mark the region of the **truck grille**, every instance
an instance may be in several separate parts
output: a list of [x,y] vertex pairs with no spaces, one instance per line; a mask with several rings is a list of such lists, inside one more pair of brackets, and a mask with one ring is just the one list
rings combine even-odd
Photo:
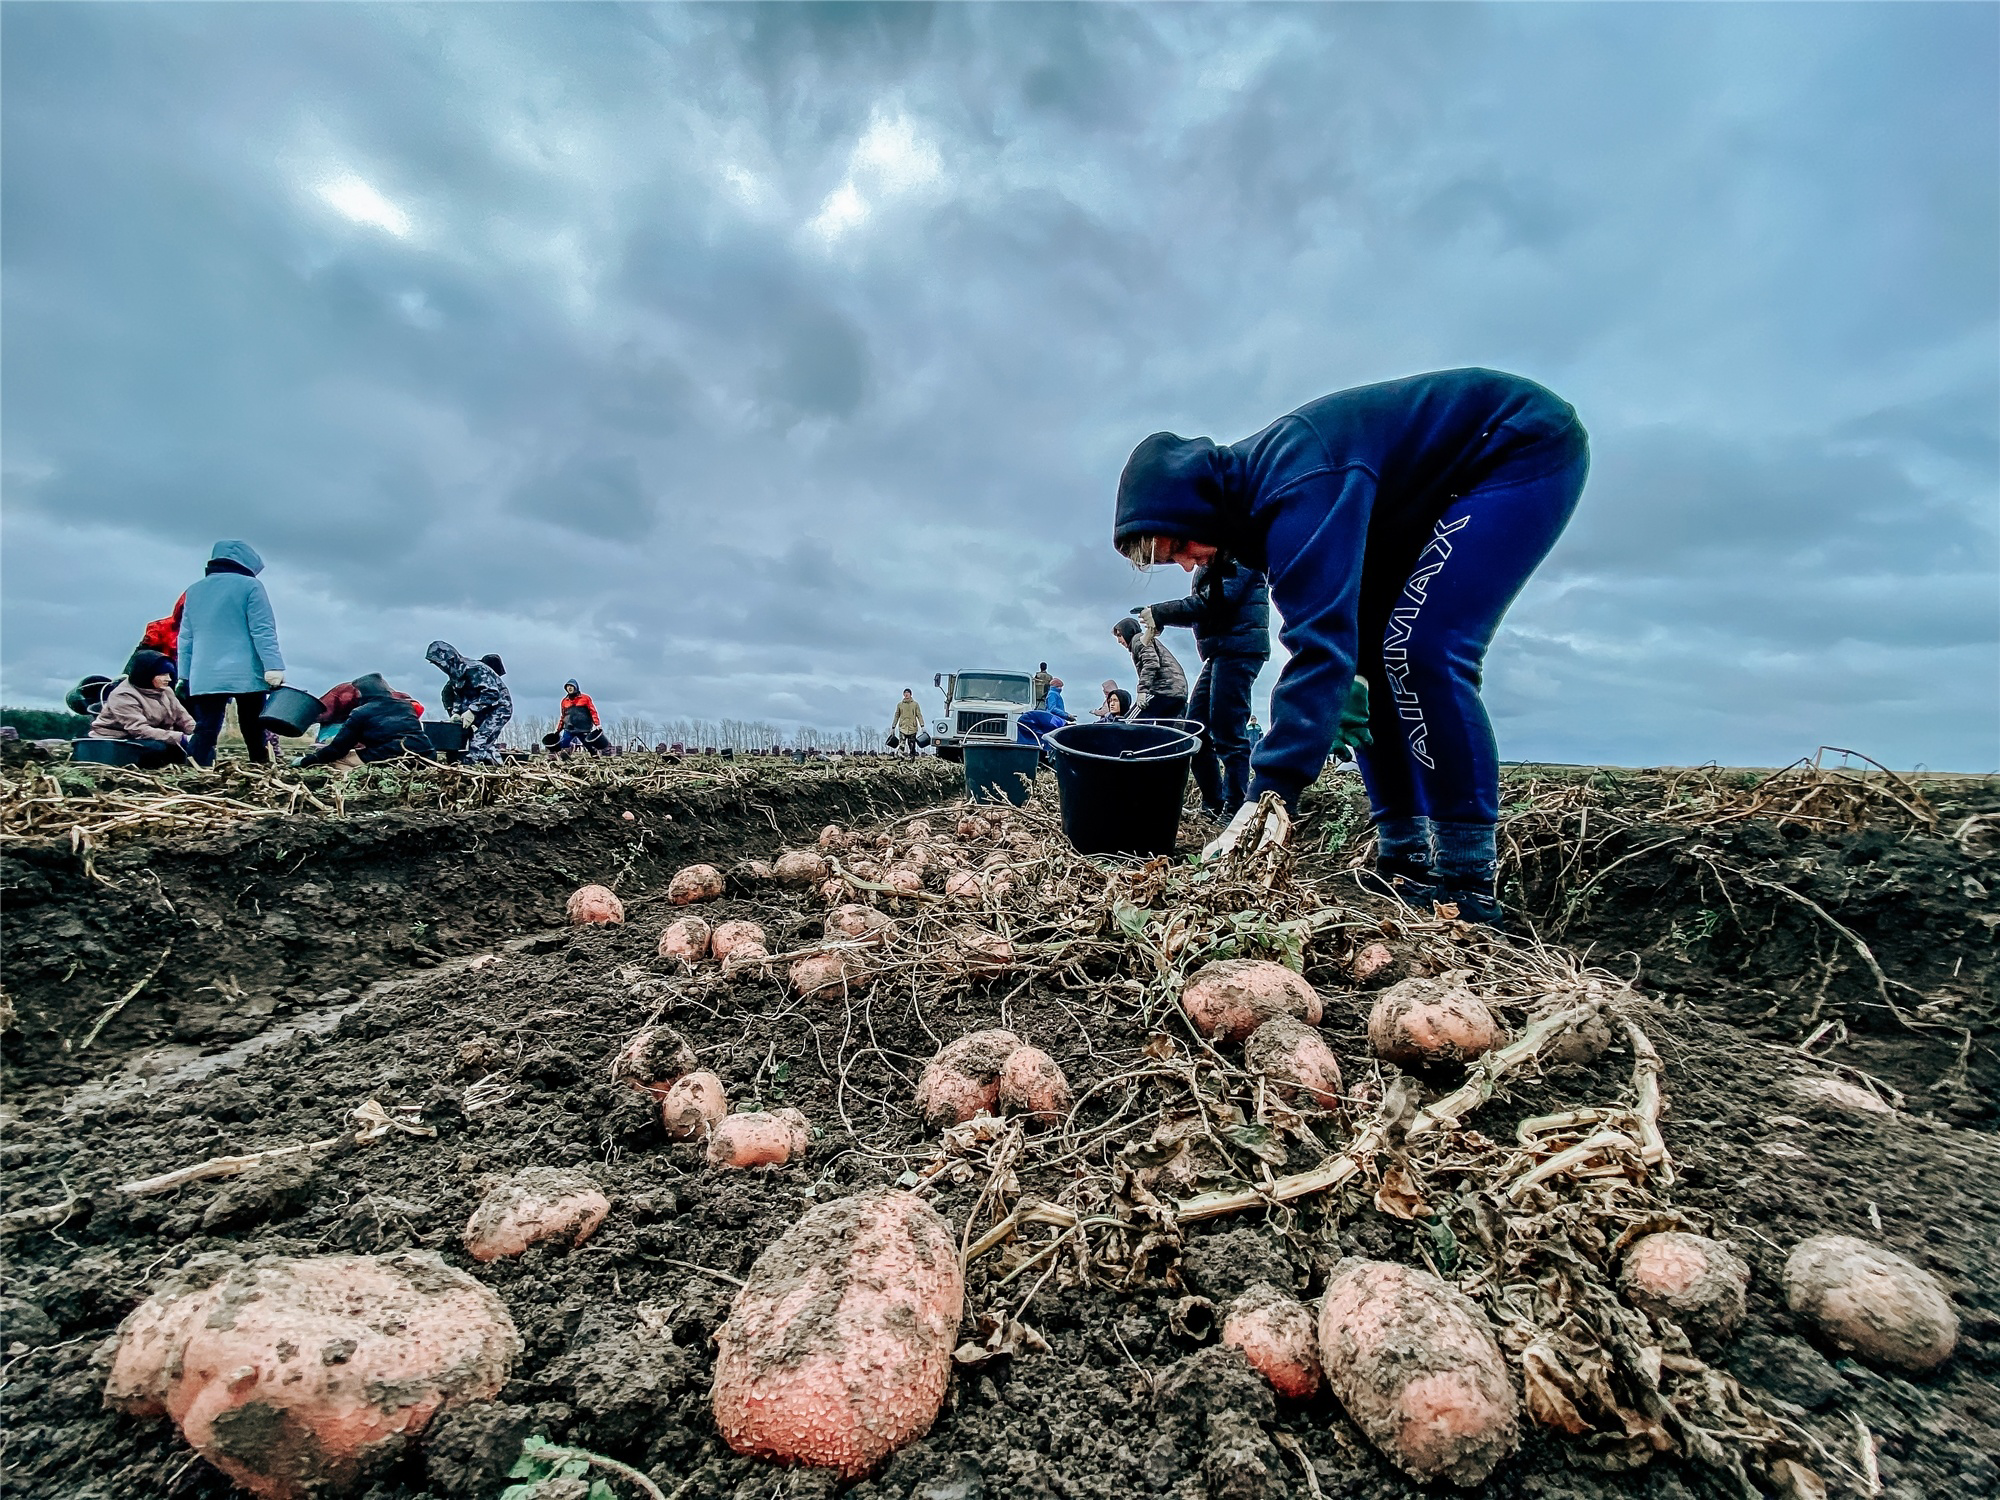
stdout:
[[989,711],[962,711],[957,716],[957,733],[961,735],[977,735],[1004,738],[1007,734],[1007,717],[1004,713],[996,714]]

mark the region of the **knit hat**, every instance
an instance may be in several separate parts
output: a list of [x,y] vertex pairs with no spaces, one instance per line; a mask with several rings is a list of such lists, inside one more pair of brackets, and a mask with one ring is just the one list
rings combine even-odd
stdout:
[[176,673],[176,664],[171,658],[153,650],[139,650],[132,658],[126,675],[128,680],[133,686],[146,690],[152,689],[155,679],[162,675],[173,677]]

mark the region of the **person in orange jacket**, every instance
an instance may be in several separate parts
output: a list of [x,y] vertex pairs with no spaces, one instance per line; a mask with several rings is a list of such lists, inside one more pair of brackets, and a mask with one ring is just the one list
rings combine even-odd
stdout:
[[590,729],[601,729],[601,721],[592,699],[581,691],[580,686],[574,679],[564,683],[564,696],[561,702],[558,717],[559,723],[565,724],[569,722],[572,710],[580,708],[588,713]]

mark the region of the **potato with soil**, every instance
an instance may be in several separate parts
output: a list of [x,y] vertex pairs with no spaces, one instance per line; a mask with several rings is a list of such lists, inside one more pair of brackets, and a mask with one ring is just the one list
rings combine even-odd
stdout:
[[853,846],[854,837],[838,823],[830,823],[820,831],[817,841],[818,849],[825,853],[839,853]]
[[701,918],[689,916],[678,919],[664,928],[658,944],[657,955],[662,958],[676,960],[691,966],[708,956],[712,933],[711,925]]
[[667,897],[671,904],[681,906],[718,899],[724,894],[726,886],[725,878],[719,870],[710,864],[698,863],[677,871],[670,881],[667,890]]
[[1481,1309],[1433,1275],[1401,1264],[1349,1258],[1337,1263],[1322,1302],[1318,1327],[1321,1362],[1329,1385],[1356,1426],[1397,1466],[1421,1482],[1444,1479],[1461,1486],[1478,1485],[1519,1442],[1518,1400],[1494,1334]]
[[1266,1020],[1250,1037],[1244,1048],[1244,1066],[1250,1072],[1263,1074],[1274,1083],[1281,1098],[1292,1099],[1301,1092],[1323,1108],[1337,1107],[1343,1081],[1338,1060],[1318,1029],[1285,1014]]
[[592,884],[580,888],[568,898],[566,909],[569,921],[574,925],[622,924],[625,920],[622,900],[606,886]]
[[823,935],[829,941],[863,941],[878,945],[886,944],[897,936],[897,922],[887,914],[869,906],[849,903],[841,905],[828,913],[823,925]]
[[748,895],[757,893],[776,882],[775,871],[770,863],[762,860],[751,859],[739,862],[731,867],[726,878],[726,887],[731,894]]
[[779,854],[772,866],[776,880],[781,884],[803,888],[817,887],[831,873],[823,856],[811,851],[789,850]]
[[1853,1236],[1826,1233],[1803,1241],[1790,1254],[1783,1274],[1787,1306],[1837,1349],[1906,1373],[1922,1373],[1943,1364],[1955,1351],[1960,1322],[1949,1298],[1932,1275],[1899,1254]]
[[270,1500],[297,1500],[360,1489],[370,1475],[393,1464],[441,1408],[493,1399],[505,1383],[522,1344],[500,1298],[466,1273],[448,1267],[432,1252],[408,1252],[391,1256],[271,1257],[235,1267],[207,1287],[165,1289],[138,1308],[122,1325],[105,1397],[107,1404],[137,1414],[167,1414],[198,1453],[244,1488]]
[[698,1065],[692,1048],[678,1032],[666,1027],[648,1027],[640,1031],[627,1043],[614,1060],[612,1071],[615,1078],[658,1096],[677,1079]]
[[734,1451],[762,1459],[833,1469],[849,1480],[866,1475],[893,1451],[930,1430],[946,1391],[964,1300],[963,1278],[950,1225],[920,1198],[898,1189],[875,1189],[811,1209],[757,1260],[718,1332],[711,1401],[717,1426]]
[[783,1108],[770,1112],[757,1111],[727,1115],[712,1125],[706,1155],[709,1165],[730,1170],[782,1166],[805,1155],[810,1145],[810,1127],[804,1115],[794,1108]]
[[1198,1031],[1213,1041],[1242,1042],[1273,1016],[1287,1015],[1316,1027],[1324,1009],[1319,996],[1302,976],[1278,963],[1251,959],[1231,959],[1208,963],[1189,978],[1182,992],[1181,1004]]
[[1005,1059],[998,1081],[995,1102],[1004,1114],[1021,1116],[1037,1124],[1054,1124],[1068,1113],[1071,1102],[1070,1086],[1061,1068],[1048,1054],[1033,1046],[1022,1045]]
[[996,1112],[1001,1078],[1008,1060],[1024,1046],[1020,1038],[1010,1031],[995,1029],[967,1034],[945,1045],[924,1069],[917,1088],[917,1105],[926,1123],[936,1128],[958,1124],[979,1114]]
[[769,956],[765,932],[757,923],[741,920],[723,923],[715,929],[711,939],[711,948],[714,955],[722,963],[725,976],[745,970],[760,971],[763,963]]
[[1749,1267],[1723,1244],[1708,1237],[1679,1231],[1662,1231],[1640,1237],[1625,1251],[1617,1284],[1627,1300],[1656,1320],[1672,1320],[1695,1340],[1720,1341],[1728,1338],[1745,1315]]
[[529,1168],[489,1189],[466,1225],[462,1239],[467,1252],[481,1263],[521,1255],[532,1245],[551,1240],[578,1246],[594,1233],[608,1214],[609,1202],[594,1181],[580,1173],[555,1168]]
[[789,969],[789,978],[796,992],[803,997],[837,993],[849,988],[858,988],[866,982],[868,969],[859,954],[849,951],[811,953],[792,962]]
[[689,1073],[675,1081],[662,1099],[660,1109],[662,1124],[670,1138],[681,1140],[705,1138],[727,1113],[727,1101],[722,1083],[716,1074],[703,1070]]
[[1259,1282],[1231,1302],[1222,1324],[1221,1343],[1242,1349],[1249,1362],[1281,1395],[1302,1399],[1315,1395],[1322,1381],[1322,1370],[1313,1313],[1295,1298],[1268,1282]]
[[1393,985],[1378,998],[1369,1015],[1368,1032],[1371,1049],[1382,1059],[1410,1068],[1468,1062],[1491,1050],[1502,1038],[1502,1030],[1484,1002],[1467,988],[1428,978],[1408,978]]

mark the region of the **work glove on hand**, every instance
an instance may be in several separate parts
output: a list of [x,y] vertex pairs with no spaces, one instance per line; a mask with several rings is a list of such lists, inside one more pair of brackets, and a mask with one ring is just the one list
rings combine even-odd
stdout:
[[456,716],[458,723],[468,730],[472,729],[476,722],[475,715],[469,711],[465,711]]
[[1135,612],[1135,616],[1148,636],[1158,635],[1158,627],[1152,607],[1142,607]]
[[285,674],[282,669],[264,672],[263,677],[269,689],[275,690],[283,686]]
[[1365,678],[1357,674],[1354,678],[1342,710],[1332,752],[1342,761],[1354,759],[1355,748],[1372,746],[1372,732],[1369,726],[1369,685]]
[[[1237,848],[1259,817],[1265,798],[1243,803],[1222,834],[1205,846],[1200,856],[1200,862],[1206,864],[1222,858]],[[1282,844],[1289,840],[1290,818],[1282,803],[1268,792],[1265,797],[1271,799],[1270,815],[1264,823],[1258,842],[1259,848],[1274,842]]]

